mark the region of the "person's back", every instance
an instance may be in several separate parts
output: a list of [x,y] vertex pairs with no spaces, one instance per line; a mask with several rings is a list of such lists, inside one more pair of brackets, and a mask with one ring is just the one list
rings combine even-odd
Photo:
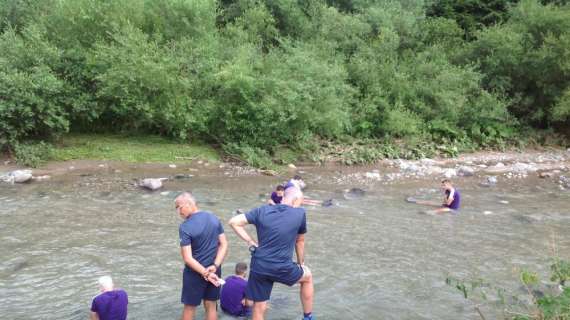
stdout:
[[252,310],[248,307],[252,304],[245,299],[245,291],[247,286],[247,282],[245,278],[245,272],[248,266],[244,263],[238,263],[236,266],[236,275],[229,276],[225,279],[225,283],[222,289],[220,299],[220,303],[222,310],[232,316],[241,317],[249,316]]
[[126,292],[121,289],[114,289],[112,279],[108,276],[104,276],[99,279],[99,282],[101,293],[94,298],[91,305],[92,319],[107,320],[125,320],[127,317],[127,313],[128,297]]
[[304,208],[296,208],[286,205],[281,204],[273,206],[264,206],[254,209],[246,214],[247,220],[256,226],[259,246],[253,255],[252,270],[258,273],[267,273],[267,270],[275,269],[276,265],[291,263],[296,239],[298,234],[306,233],[306,214]]
[[192,256],[203,265],[209,266],[213,264],[218,247],[218,235],[224,231],[219,220],[216,216],[211,213],[203,211],[198,211],[181,224],[179,230],[182,243],[186,245],[190,244],[192,247]]

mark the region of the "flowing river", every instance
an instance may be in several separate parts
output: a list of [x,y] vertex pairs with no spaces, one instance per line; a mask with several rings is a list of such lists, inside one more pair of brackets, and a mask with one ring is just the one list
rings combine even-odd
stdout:
[[[320,319],[480,319],[471,301],[445,282],[447,277],[483,279],[522,296],[518,274],[521,269],[536,271],[543,280],[548,280],[550,259],[554,256],[570,260],[570,193],[562,190],[550,179],[501,180],[492,189],[479,186],[475,177],[455,180],[463,196],[463,209],[456,215],[431,216],[417,213],[423,208],[403,201],[407,195],[424,195],[431,199],[439,199],[439,182],[434,179],[391,183],[337,183],[335,179],[343,173],[333,169],[306,169],[307,196],[320,199],[335,198],[338,203],[333,207],[309,207],[306,261],[314,272],[316,293],[314,313]],[[190,178],[170,180],[159,192],[148,192],[132,186],[132,179],[144,176],[158,177],[189,169],[143,169],[132,166],[119,171],[108,169],[72,172],[44,181],[22,184],[0,186],[0,319],[87,319],[92,298],[98,293],[96,282],[99,276],[111,274],[117,285],[129,292],[129,319],[179,319],[181,312],[180,296],[182,264],[178,241],[178,226],[181,221],[175,212],[173,198],[182,190],[193,190],[202,209],[213,212],[223,220],[230,246],[223,268],[223,276],[231,275],[236,262],[250,260],[246,246],[226,224],[236,208],[246,209],[263,204],[260,194],[267,194],[281,179],[274,177],[251,175],[232,176],[217,170],[199,172]],[[275,285],[267,319],[301,319],[301,310],[297,288]],[[502,307],[492,301],[481,306],[488,319],[500,318]],[[344,190],[356,187],[367,191],[362,197],[347,197]],[[204,317],[201,307],[197,319]]]

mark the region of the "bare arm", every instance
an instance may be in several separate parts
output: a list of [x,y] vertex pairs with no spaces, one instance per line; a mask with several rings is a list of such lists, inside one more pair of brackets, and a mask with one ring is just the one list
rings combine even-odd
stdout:
[[247,218],[246,220],[245,214],[240,214],[233,217],[229,220],[229,223],[232,228],[240,238],[247,242],[248,245],[253,245],[257,246],[257,244],[247,232],[244,227],[248,224]]
[[451,191],[449,196],[445,199],[444,200],[444,204],[447,205],[451,205],[451,204],[454,200],[454,196],[455,192],[453,191]]
[[90,316],[90,320],[98,320],[100,319],[97,313],[92,311],[91,310]]
[[297,262],[302,265],[303,263],[304,265],[304,252],[305,238],[304,234],[298,234],[295,245],[295,249],[297,258]]
[[185,264],[193,270],[198,273],[205,277],[206,277],[209,272],[206,268],[207,267],[202,266],[197,260],[192,257],[192,250],[190,245],[186,246],[181,247],[181,252],[182,258]]
[[218,238],[219,242],[219,244],[216,256],[214,263],[216,266],[220,266],[223,262],[227,253],[228,243],[225,234],[220,234]]

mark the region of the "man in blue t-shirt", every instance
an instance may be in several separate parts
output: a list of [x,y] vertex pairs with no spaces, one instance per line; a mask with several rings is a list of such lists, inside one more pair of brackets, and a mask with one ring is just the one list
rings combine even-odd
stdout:
[[101,293],[92,300],[91,313],[90,320],[125,320],[127,317],[127,313],[128,297],[126,292],[121,289],[114,289],[114,285],[111,276],[102,276],[98,281]]
[[242,262],[236,263],[235,274],[230,276],[225,279],[225,283],[221,291],[220,302],[222,310],[230,315],[237,317],[246,317],[251,315],[251,310],[252,302],[244,297],[247,284],[246,276],[247,268],[247,264]]
[[[313,319],[312,310],[314,290],[311,272],[304,264],[304,246],[306,229],[306,212],[300,206],[303,201],[303,194],[297,187],[286,188],[282,203],[274,206],[268,205],[256,208],[247,213],[235,216],[228,222],[234,230],[250,247],[252,253],[251,270],[246,291],[247,299],[254,301],[253,310],[253,320],[263,320],[274,282],[278,282],[290,286],[300,282],[301,288],[301,300],[303,307],[304,319],[309,320]],[[244,228],[248,223],[256,226],[258,244],[254,241]],[[292,262],[294,248],[296,252],[297,263]]]
[[179,195],[175,200],[176,212],[185,220],[179,227],[181,253],[185,266],[183,273],[183,281],[181,301],[184,305],[182,320],[192,320],[197,307],[203,299],[206,312],[206,319],[217,319],[217,301],[220,295],[221,273],[221,266],[227,251],[227,242],[221,222],[217,217],[210,213],[199,210],[195,200],[191,193],[186,192]]

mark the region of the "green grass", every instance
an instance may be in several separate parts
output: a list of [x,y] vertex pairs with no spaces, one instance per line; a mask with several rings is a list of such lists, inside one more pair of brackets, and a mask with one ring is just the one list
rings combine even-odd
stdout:
[[220,156],[212,147],[199,143],[189,144],[177,142],[158,136],[128,136],[101,134],[71,134],[63,137],[57,145],[52,159],[61,161],[82,159],[124,161],[131,162],[187,162],[196,159],[217,162],[220,160]]

